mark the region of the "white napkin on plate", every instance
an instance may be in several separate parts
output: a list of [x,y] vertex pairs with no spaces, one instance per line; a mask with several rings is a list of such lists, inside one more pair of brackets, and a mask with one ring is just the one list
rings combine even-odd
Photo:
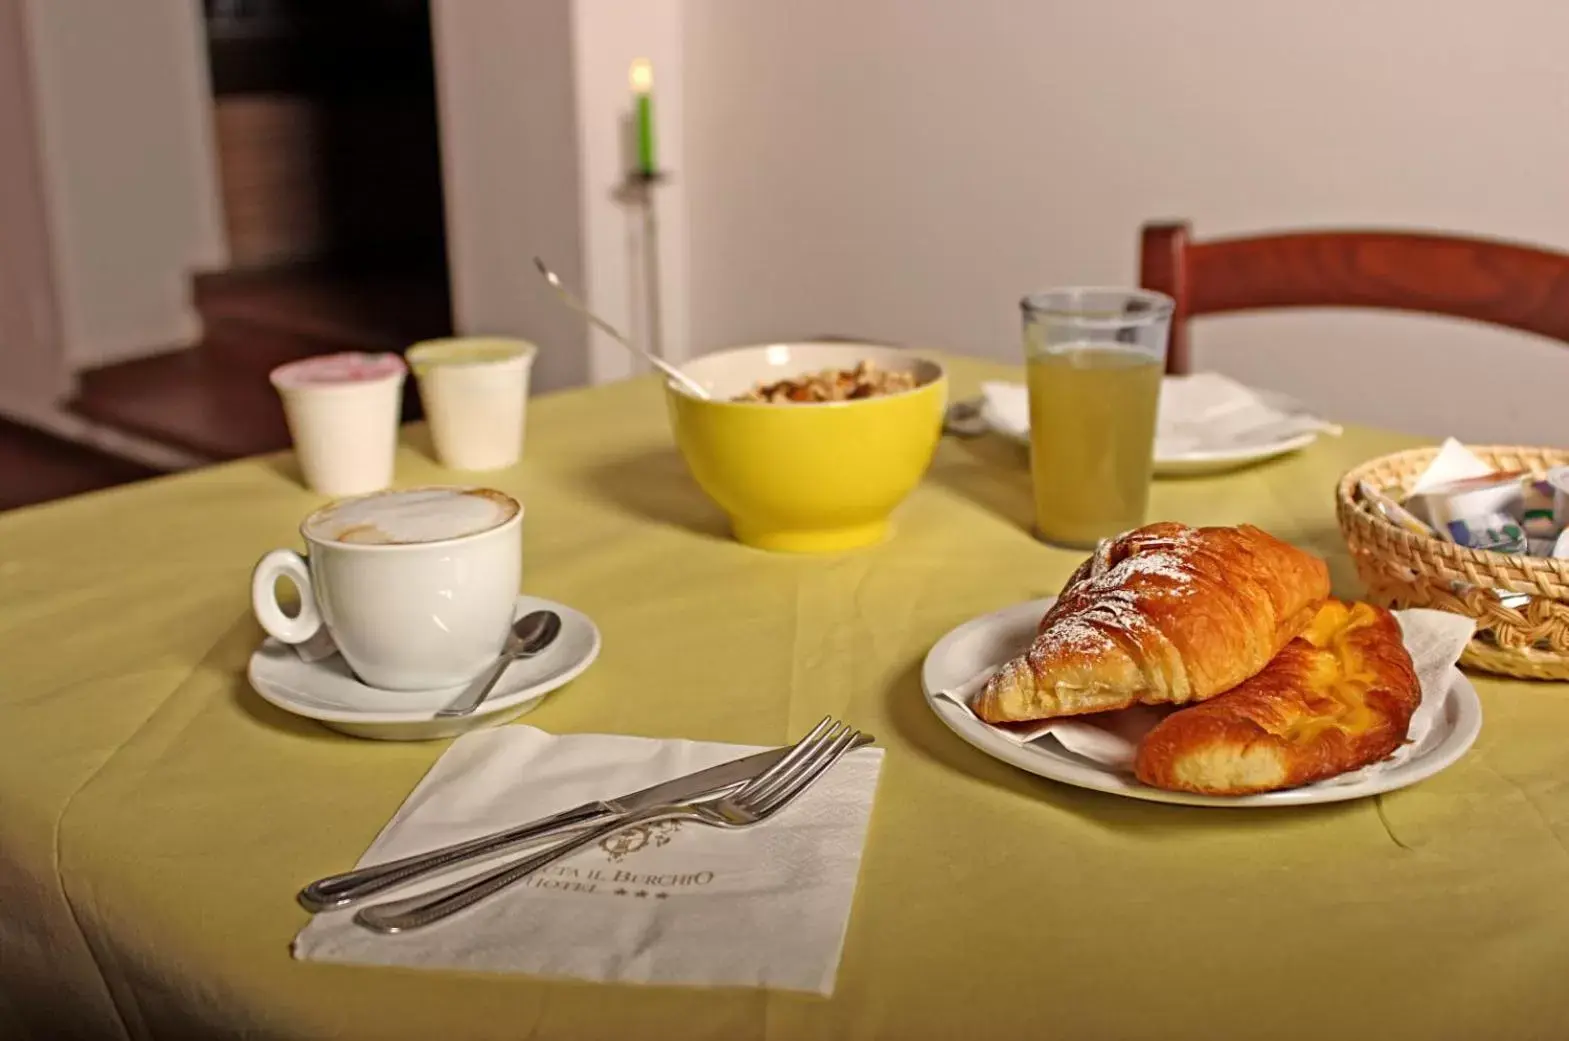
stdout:
[[[382,936],[352,923],[355,908],[316,915],[293,942],[295,958],[336,962],[525,973],[617,982],[768,987],[829,995],[833,989],[883,754],[877,747],[850,753],[778,816],[754,827],[732,831],[686,823],[649,825],[608,839],[448,919],[412,932]],[[402,805],[360,861],[360,867],[474,837],[597,799],[615,797],[763,749],[732,745],[605,735],[553,735],[521,725],[468,733],[454,742]],[[450,882],[455,875],[395,891],[399,897]]]
[[[1158,460],[1175,460],[1200,455],[1269,447],[1302,434],[1312,432],[1339,434],[1342,428],[1313,415],[1285,396],[1253,389],[1217,373],[1204,372],[1183,376],[1163,377],[1158,410],[1155,455]],[[1024,440],[1029,434],[1028,392],[1023,384],[1004,382],[983,382],[983,415],[994,430]]]
[[[991,730],[1022,746],[1048,737],[1072,753],[1120,773],[1131,773],[1139,741],[1166,715],[1179,709],[1171,706],[1137,706],[1115,712],[999,726],[984,723],[974,716],[970,704],[1002,662],[997,663],[959,686],[936,694],[955,704]],[[1413,660],[1423,697],[1411,720],[1406,743],[1385,761],[1317,783],[1324,785],[1350,784],[1405,761],[1423,750],[1438,718],[1449,686],[1451,671],[1475,631],[1475,620],[1461,615],[1428,609],[1395,610],[1394,614],[1401,626],[1404,643]]]

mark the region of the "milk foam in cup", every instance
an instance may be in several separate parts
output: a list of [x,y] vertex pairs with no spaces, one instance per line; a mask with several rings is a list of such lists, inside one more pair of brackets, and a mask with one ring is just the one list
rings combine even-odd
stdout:
[[531,366],[538,349],[527,341],[496,337],[459,337],[421,342],[405,353],[416,377],[437,458],[442,465],[455,470],[478,471],[501,469],[517,464],[522,455]]
[[340,497],[381,490],[391,485],[406,366],[397,354],[350,352],[304,359],[272,370],[270,379],[281,398],[290,434],[305,484],[319,494]]
[[482,488],[435,487],[393,491],[385,494],[350,499],[321,508],[304,522],[304,533],[308,539],[360,545],[412,545],[458,539],[499,527],[520,511],[518,503],[502,493]]

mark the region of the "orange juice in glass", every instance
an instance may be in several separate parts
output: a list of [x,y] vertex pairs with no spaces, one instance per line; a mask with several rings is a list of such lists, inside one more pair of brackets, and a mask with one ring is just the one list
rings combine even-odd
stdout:
[[1144,523],[1152,469],[1157,406],[1166,356],[1173,301],[1160,293],[1130,289],[1064,288],[1034,294],[1022,300],[1030,422],[1030,451],[1037,537],[1051,544],[1082,549]]

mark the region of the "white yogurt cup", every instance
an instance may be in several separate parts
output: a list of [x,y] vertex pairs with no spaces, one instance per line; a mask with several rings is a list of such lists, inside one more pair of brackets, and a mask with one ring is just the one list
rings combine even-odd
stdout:
[[538,348],[524,340],[497,337],[457,337],[419,342],[405,353],[416,379],[437,458],[443,466],[460,471],[490,471],[515,465],[522,456],[531,367]]
[[304,359],[273,369],[269,378],[280,396],[304,483],[316,493],[336,497],[364,494],[386,488],[392,483],[403,387],[407,370],[401,358],[392,353],[372,354],[350,352]]

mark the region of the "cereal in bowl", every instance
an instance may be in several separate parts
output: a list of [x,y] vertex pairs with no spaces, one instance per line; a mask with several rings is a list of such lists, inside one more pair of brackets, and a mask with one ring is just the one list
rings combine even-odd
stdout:
[[772,403],[811,403],[856,400],[899,393],[915,388],[916,382],[915,373],[880,369],[868,361],[862,361],[853,369],[827,369],[795,378],[760,384],[733,399],[737,401]]

